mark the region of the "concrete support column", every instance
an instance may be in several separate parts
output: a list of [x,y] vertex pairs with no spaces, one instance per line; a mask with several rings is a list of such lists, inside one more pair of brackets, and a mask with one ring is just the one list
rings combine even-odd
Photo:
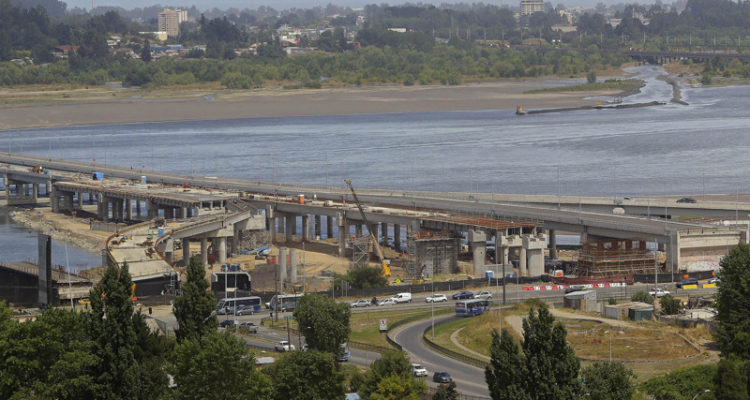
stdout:
[[208,266],[208,240],[206,237],[202,237],[200,242],[201,246],[201,262],[202,262],[204,266]]
[[394,224],[394,247],[396,251],[400,251],[401,249],[401,225],[399,224]]
[[7,174],[5,174],[4,179],[5,193],[6,201],[10,199],[10,181],[8,178]]
[[467,271],[470,275],[483,274],[486,255],[486,246],[487,236],[485,232],[481,231],[469,231],[468,240],[470,244],[473,258],[473,271]]
[[359,223],[358,222],[355,226],[355,232],[356,237],[361,237],[363,234],[363,224]]
[[298,278],[297,263],[297,252],[296,254],[297,249],[291,247],[289,250],[290,259],[289,274],[288,279],[289,277],[289,282],[292,286],[297,282]]
[[383,246],[387,246],[388,244],[388,224],[386,223],[382,223],[380,224],[381,234],[381,242]]
[[550,229],[549,232],[549,252],[550,258],[555,259],[557,258],[556,235],[556,231],[554,229]]
[[519,276],[528,276],[527,265],[527,250],[525,247],[521,247],[520,249],[519,264]]
[[182,241],[183,263],[184,266],[187,267],[189,263],[190,259],[190,242],[188,238],[183,238]]
[[36,201],[39,195],[39,184],[34,183],[32,186],[32,198]]
[[125,216],[127,220],[132,220],[132,200],[130,199],[126,199],[125,202],[126,216]]
[[329,216],[326,216],[326,221],[327,225],[326,230],[326,238],[328,239],[333,238],[334,234],[333,235],[334,230],[333,225],[333,217]]
[[315,215],[314,218],[314,236],[316,240],[320,239],[322,234],[321,223],[321,216],[319,215]]
[[344,256],[346,252],[346,242],[348,238],[348,232],[349,228],[346,220],[342,213],[337,217],[338,229],[338,256]]
[[142,214],[141,209],[142,203],[141,205],[141,200],[135,200],[135,205],[136,215],[139,219],[140,218]]
[[78,209],[82,209],[83,207],[84,193],[80,192],[78,192],[77,195],[77,207]]
[[[50,197],[51,208],[53,212],[59,212],[59,195],[55,187],[53,185]],[[6,187],[6,193],[8,196],[8,200],[10,200],[9,190],[8,186],[10,185],[10,181],[8,181],[8,185]]]
[[226,237],[222,236],[217,238],[215,243],[217,244],[218,250],[218,263],[221,264],[225,264],[226,262],[227,254]]
[[670,236],[669,243],[666,249],[666,260],[665,264],[666,272],[679,271],[681,265],[679,245],[680,240],[679,233],[674,232]]
[[71,211],[75,210],[74,209],[73,194],[72,192],[66,192],[64,199],[65,201],[65,206],[66,210]]
[[310,229],[309,225],[310,219],[309,215],[303,215],[302,218],[302,240],[304,241],[308,241],[309,239],[309,235]]
[[276,218],[273,217],[271,213],[267,212],[266,211],[266,216],[267,230],[269,235],[269,239],[270,243],[273,243],[276,239]]
[[291,242],[293,241],[293,237],[296,233],[296,215],[287,215],[285,219],[286,240],[287,242]]
[[279,247],[279,281],[283,289],[284,284],[287,280],[287,247]]
[[146,205],[147,215],[148,219],[153,219],[157,217],[158,215],[158,206],[152,201],[146,201]]

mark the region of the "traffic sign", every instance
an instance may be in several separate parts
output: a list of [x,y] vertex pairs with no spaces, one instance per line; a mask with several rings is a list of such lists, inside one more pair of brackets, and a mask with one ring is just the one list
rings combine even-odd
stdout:
[[386,332],[387,330],[387,319],[380,319],[379,324],[379,328],[380,332]]

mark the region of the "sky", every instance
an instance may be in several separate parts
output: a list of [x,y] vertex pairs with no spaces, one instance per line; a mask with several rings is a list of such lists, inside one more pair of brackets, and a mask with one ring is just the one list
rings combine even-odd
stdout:
[[[94,0],[94,6],[117,6],[128,9],[151,6],[157,4],[188,7],[195,5],[200,9],[210,9],[217,8],[222,9],[235,8],[242,9],[246,8],[254,9],[260,6],[269,6],[279,10],[291,8],[309,8],[317,6],[324,6],[329,3],[341,6],[347,6],[355,8],[362,7],[367,4],[379,4],[383,3],[394,4],[404,4],[407,0],[269,0]],[[555,5],[561,3],[569,7],[574,6],[592,6],[600,2],[607,4],[622,3],[653,3],[649,0],[547,0]],[[473,0],[411,0],[410,3],[431,3],[437,5],[441,3],[473,3],[479,1]],[[67,0],[68,9],[77,7],[91,9],[91,0]],[[503,5],[518,5],[519,1],[505,0],[482,0],[484,4]]]

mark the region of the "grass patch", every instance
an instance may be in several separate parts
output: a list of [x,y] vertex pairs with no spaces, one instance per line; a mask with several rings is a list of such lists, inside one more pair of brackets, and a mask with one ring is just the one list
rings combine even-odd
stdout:
[[686,342],[675,333],[659,329],[625,329],[608,326],[602,326],[586,331],[569,332],[567,338],[579,357],[603,360],[609,360],[610,344],[611,340],[612,359],[618,361],[636,361],[667,360],[679,359],[698,354],[695,348]]
[[536,89],[524,92],[524,93],[529,94],[543,93],[566,92],[589,91],[616,90],[628,90],[636,88],[642,84],[640,80],[630,79],[628,80],[608,80],[604,82],[588,83],[576,85]]

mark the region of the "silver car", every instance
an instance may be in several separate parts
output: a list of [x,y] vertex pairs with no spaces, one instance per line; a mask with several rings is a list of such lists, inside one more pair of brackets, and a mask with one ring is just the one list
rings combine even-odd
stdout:
[[359,299],[355,301],[350,303],[350,306],[354,308],[355,307],[366,307],[370,305],[371,303],[371,301],[367,299]]

